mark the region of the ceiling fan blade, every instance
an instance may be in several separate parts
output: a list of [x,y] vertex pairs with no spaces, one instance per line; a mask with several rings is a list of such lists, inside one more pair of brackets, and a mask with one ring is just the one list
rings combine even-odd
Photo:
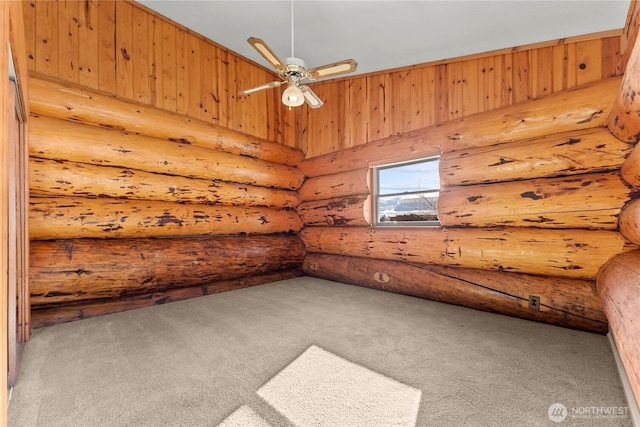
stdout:
[[272,88],[278,87],[285,83],[284,81],[274,81],[272,82],[260,85],[250,88],[238,91],[239,95],[248,95],[255,92]]
[[264,41],[258,38],[254,37],[250,37],[247,41],[275,68],[279,71],[282,71],[286,69],[286,65],[279,58],[267,45]]
[[315,80],[316,79],[348,73],[355,71],[357,68],[357,63],[354,59],[350,59],[314,68],[308,71],[309,77],[310,78]]
[[319,108],[324,104],[322,100],[307,86],[305,85],[301,85],[300,88],[306,101],[311,108]]

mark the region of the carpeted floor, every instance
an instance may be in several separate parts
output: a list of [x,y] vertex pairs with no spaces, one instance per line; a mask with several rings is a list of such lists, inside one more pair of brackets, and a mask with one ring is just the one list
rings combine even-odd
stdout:
[[[538,425],[597,426],[629,426],[631,419],[588,414],[589,408],[627,408],[607,337],[506,317],[394,294],[307,277],[294,279],[155,307],[126,312],[35,330],[25,350],[19,382],[13,391],[9,406],[9,426],[217,426],[237,411],[274,426],[291,427],[305,404],[298,402],[283,413],[274,404],[288,390],[279,381],[316,364],[306,359],[308,349],[321,349],[312,354],[338,358],[347,371],[376,373],[408,387],[410,398],[420,402],[415,417],[417,426],[534,426]],[[563,404],[568,413],[561,423],[552,423],[548,408]]]

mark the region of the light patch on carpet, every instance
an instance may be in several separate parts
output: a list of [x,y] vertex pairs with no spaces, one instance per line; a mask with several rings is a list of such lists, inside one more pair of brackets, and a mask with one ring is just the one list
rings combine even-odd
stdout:
[[240,407],[219,424],[218,427],[272,427],[270,424],[257,414],[249,407],[246,404]]
[[414,388],[335,355],[314,345],[309,347],[306,351],[258,390],[258,395],[297,426],[333,427],[338,426],[348,427],[364,426],[368,427],[415,426],[421,397],[421,390]]

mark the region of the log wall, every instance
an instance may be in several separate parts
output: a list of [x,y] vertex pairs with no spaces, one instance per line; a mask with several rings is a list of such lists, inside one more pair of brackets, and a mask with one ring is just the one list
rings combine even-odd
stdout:
[[[640,332],[637,307],[640,300],[640,250],[617,255],[601,267],[597,277],[597,290],[603,302],[604,309],[611,326],[611,334],[625,369],[634,396],[627,396],[635,400],[636,406],[640,406]],[[640,157],[639,153],[640,141],[640,114],[638,110],[637,94],[640,89],[640,44],[637,38],[639,26],[638,18],[640,7],[637,2],[633,2],[628,21],[632,37],[636,40],[626,61],[626,69],[622,83],[607,123],[610,132],[624,142],[635,146],[621,167],[621,176],[629,185],[637,189],[640,185]],[[640,244],[639,200],[637,191],[633,199],[624,206],[620,216],[620,233],[629,241]]]
[[[619,232],[621,209],[639,193],[621,178],[620,169],[634,146],[613,136],[606,126],[622,78],[614,77],[534,100],[416,130],[304,160],[300,167],[308,177],[300,191],[301,203],[298,210],[306,227],[300,232],[308,252],[303,269],[310,275],[399,292],[471,307],[601,333],[607,332],[606,318],[594,284],[600,267],[612,258],[638,247]],[[430,156],[440,154],[441,193],[437,209],[442,227],[371,227],[371,188],[369,166]],[[539,305],[529,306],[529,297],[539,297]],[[635,227],[632,219],[626,227]]]
[[182,115],[112,97],[71,84],[31,76],[30,83],[31,128],[29,185],[31,193],[29,216],[31,247],[31,282],[32,326],[37,327],[80,318],[254,285],[301,274],[300,266],[304,257],[304,248],[298,234],[303,222],[294,209],[299,203],[298,192],[305,176],[295,165],[303,157],[300,150]]
[[34,243],[32,265],[33,270],[32,302],[38,306],[101,299],[109,299],[162,291],[174,288],[184,288],[213,283],[218,280],[230,280],[246,276],[246,271],[250,270],[256,275],[291,269],[299,266],[304,249],[299,239],[294,235],[260,235],[246,236],[219,236],[215,238],[192,237],[177,239],[108,239],[100,243],[100,252],[96,252],[96,242],[90,239],[78,239],[39,241]]
[[[278,235],[306,227],[302,234],[308,238],[325,226],[347,233],[370,224],[370,164],[442,152],[443,222],[452,232],[418,250],[424,259],[465,268],[591,281],[609,251],[619,254],[635,247],[616,233],[621,205],[635,193],[615,175],[631,146],[614,138],[603,128],[621,80],[614,78],[624,71],[631,31],[593,35],[316,84],[313,89],[327,101],[322,110],[289,112],[280,105],[278,90],[236,99],[237,89],[270,80],[272,73],[130,1],[22,2],[26,21],[28,64],[38,88],[31,97],[41,105],[33,120],[38,149],[32,151],[31,191],[35,199],[32,220],[39,239],[95,239],[96,245],[108,239],[209,236],[214,238],[224,232]],[[346,256],[369,257],[377,243],[365,239]],[[308,158],[296,168],[302,156],[275,146],[300,146]],[[429,232],[406,237],[418,248]],[[492,242],[489,257],[478,242]],[[542,254],[547,243],[556,259]],[[593,248],[597,256],[590,261],[587,248]],[[289,211],[298,204],[299,219]],[[515,258],[503,258],[509,248]],[[297,196],[303,173],[307,177]],[[521,261],[538,255],[536,262]],[[242,131],[229,136],[227,130]]]
[[[385,260],[380,259],[368,260],[364,258],[323,254],[310,254],[305,259],[303,266],[305,273],[354,284],[477,309],[481,306],[484,310],[532,320],[556,324],[577,329],[606,333],[608,329],[607,321],[592,281],[562,278],[550,278],[533,275],[464,268]],[[541,303],[538,310],[530,310],[529,305],[529,295],[549,295],[547,299]]]

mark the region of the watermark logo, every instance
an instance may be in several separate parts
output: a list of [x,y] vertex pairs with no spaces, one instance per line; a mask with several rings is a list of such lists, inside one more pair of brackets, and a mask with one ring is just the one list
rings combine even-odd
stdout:
[[572,407],[570,411],[566,406],[561,403],[554,403],[548,407],[548,417],[552,422],[559,423],[564,422],[567,418],[576,419],[612,419],[629,418],[629,407],[617,406],[584,406]]
[[557,423],[561,423],[567,418],[568,412],[567,408],[561,403],[553,403],[548,409],[548,416],[551,421]]

